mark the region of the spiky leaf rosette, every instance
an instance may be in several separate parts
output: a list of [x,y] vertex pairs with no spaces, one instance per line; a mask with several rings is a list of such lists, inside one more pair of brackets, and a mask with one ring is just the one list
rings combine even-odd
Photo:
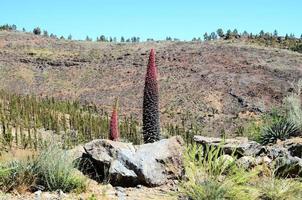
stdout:
[[113,108],[113,109],[110,121],[110,128],[109,139],[115,141],[119,141],[119,137],[120,137],[119,133],[118,124],[118,99],[116,99],[115,104]]
[[159,109],[159,96],[157,78],[157,69],[155,63],[155,54],[153,49],[151,49],[150,53],[149,58],[146,76],[145,79],[144,95],[143,104],[143,131],[144,141],[145,143],[149,143],[157,141],[160,139],[160,132]]
[[271,143],[276,143],[278,139],[280,140],[284,140],[294,136],[296,136],[299,134],[299,130],[295,124],[291,122],[284,119],[281,120],[276,122],[272,124],[272,125],[265,128],[264,129],[259,139],[261,144],[265,145]]

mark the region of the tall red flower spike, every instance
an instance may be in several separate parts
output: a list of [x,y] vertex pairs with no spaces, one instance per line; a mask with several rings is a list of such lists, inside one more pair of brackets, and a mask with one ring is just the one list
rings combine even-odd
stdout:
[[119,141],[120,138],[118,126],[118,97],[115,101],[115,105],[114,105],[110,121],[110,128],[109,139],[115,141]]
[[155,62],[155,54],[153,49],[151,49],[150,53],[149,58],[146,76],[145,79],[144,95],[143,104],[143,131],[144,141],[145,143],[149,143],[157,141],[160,139],[160,132],[159,109],[159,92],[157,80],[157,68]]

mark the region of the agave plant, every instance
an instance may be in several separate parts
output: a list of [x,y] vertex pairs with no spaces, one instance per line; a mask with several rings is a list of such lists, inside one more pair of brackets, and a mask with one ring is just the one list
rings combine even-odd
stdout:
[[259,139],[260,143],[264,145],[271,143],[276,143],[277,140],[284,140],[290,137],[297,136],[299,133],[299,129],[293,122],[283,119],[282,119],[263,129],[262,133]]

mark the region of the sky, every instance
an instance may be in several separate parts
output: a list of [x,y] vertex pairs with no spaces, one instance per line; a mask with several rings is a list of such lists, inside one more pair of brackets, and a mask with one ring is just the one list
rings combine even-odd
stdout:
[[276,29],[281,36],[287,33],[292,33],[299,37],[302,33],[302,0],[252,0],[248,1],[240,0],[218,0],[214,1],[206,0],[150,0],[148,1],[138,0],[32,0],[0,0],[0,24],[16,24],[19,30],[23,28],[30,31],[35,27],[39,26],[42,30],[46,29],[50,33],[66,37],[70,34],[76,39],[85,39],[86,34],[94,39],[98,36],[102,35],[120,38],[122,36],[128,38],[133,36],[137,36],[144,40],[148,38],[160,39],[164,39],[169,36],[183,40],[190,40],[194,37],[202,37],[205,32],[211,32],[215,31],[219,28],[223,28],[224,30],[237,28],[240,33],[245,30],[249,32],[258,33],[262,30],[272,32]]

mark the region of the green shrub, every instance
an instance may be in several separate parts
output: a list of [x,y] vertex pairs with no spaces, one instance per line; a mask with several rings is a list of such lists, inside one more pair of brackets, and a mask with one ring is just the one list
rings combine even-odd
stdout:
[[301,187],[302,189],[302,183],[293,179],[280,179],[273,177],[269,177],[267,178],[262,180],[258,182],[258,187],[260,190],[261,196],[260,194],[260,199],[271,200],[295,200],[302,199],[302,192]]
[[0,190],[4,192],[9,192],[13,190],[19,191],[20,190],[27,190],[32,186],[34,185],[37,177],[33,171],[33,168],[31,164],[27,162],[15,161],[14,161],[0,165]]
[[73,161],[70,156],[63,150],[58,147],[58,145],[51,145],[41,152],[37,157],[29,159],[28,161],[14,161],[4,164],[0,166],[0,190],[7,192],[20,189],[25,190],[29,190],[44,189],[50,191],[61,190],[64,192],[68,192],[72,191],[81,192],[86,189],[86,180],[83,175],[79,175],[74,167]]
[[299,95],[297,95],[293,94],[285,98],[285,103],[287,114],[288,119],[292,121],[301,131],[302,129],[302,107],[301,100]]
[[64,192],[69,192],[73,190],[81,191],[85,191],[85,180],[82,176],[78,176],[76,170],[75,170],[73,161],[68,153],[64,150],[60,149],[58,145],[51,145],[41,152],[39,156],[34,160],[34,167],[39,178],[36,183],[43,186],[48,190],[52,191],[60,189]]
[[276,122],[269,126],[265,127],[262,131],[261,135],[259,139],[259,142],[264,145],[271,143],[276,143],[277,140],[284,140],[293,136],[297,136],[299,132],[299,130],[293,122],[283,119],[281,120]]
[[234,164],[235,159],[230,157],[224,156],[220,148],[208,147],[204,149],[195,145],[189,147],[184,157],[185,169],[187,179],[180,184],[180,190],[181,194],[189,199],[195,200],[222,199],[236,199],[240,200],[249,199],[256,199],[257,191],[253,186],[248,184],[258,174],[254,172],[248,172],[238,167]]

